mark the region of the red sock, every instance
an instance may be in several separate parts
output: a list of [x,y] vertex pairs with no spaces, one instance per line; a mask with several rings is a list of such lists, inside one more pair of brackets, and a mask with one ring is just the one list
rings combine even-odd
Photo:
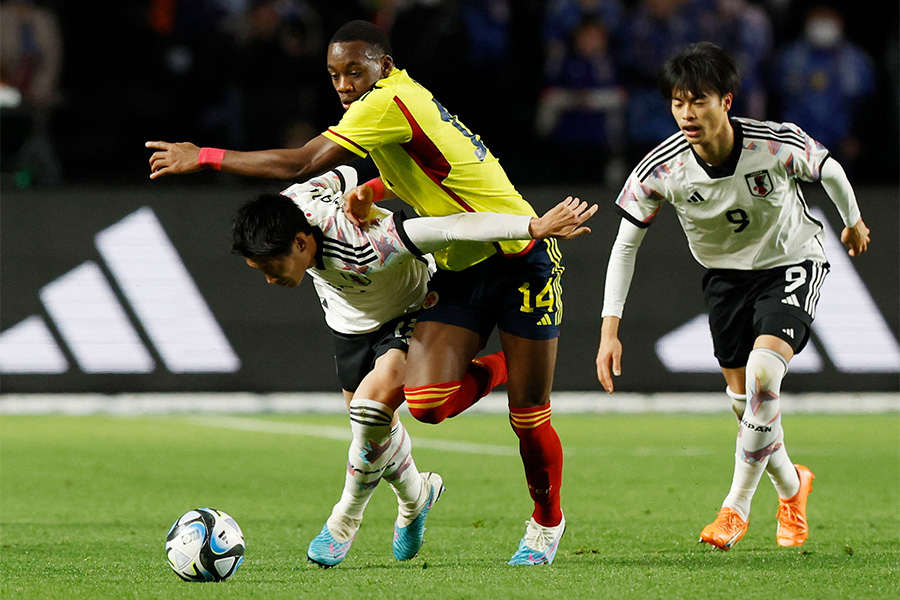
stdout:
[[560,490],[562,479],[563,454],[561,442],[551,423],[551,407],[547,405],[529,408],[510,408],[510,421],[513,429],[520,441],[520,452],[524,467],[527,484],[535,506],[532,516],[536,522],[544,526],[551,527],[558,525],[563,517],[560,507]]
[[[467,370],[466,377],[471,376],[475,378],[487,379],[476,393],[479,394],[475,400],[485,396],[496,386],[506,383],[508,375],[505,354],[502,351],[474,359]],[[478,374],[479,366],[482,373]]]
[[472,360],[462,380],[411,388],[404,386],[404,392],[410,412],[418,421],[435,424],[462,413],[491,391],[495,387],[506,382],[507,376],[505,356],[503,351]]
[[463,381],[455,381],[416,387],[404,387],[404,393],[408,407],[412,416],[422,422],[433,424],[439,423],[448,417],[454,406],[454,400],[462,386]]

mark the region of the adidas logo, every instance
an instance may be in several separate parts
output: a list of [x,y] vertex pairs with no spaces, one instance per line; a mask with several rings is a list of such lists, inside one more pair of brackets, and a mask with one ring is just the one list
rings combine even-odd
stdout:
[[789,337],[793,339],[795,336],[795,332],[793,328],[783,328],[782,331],[784,333]]
[[33,315],[0,333],[0,373],[58,374],[70,370],[70,356],[84,373],[151,373],[157,368],[157,357],[172,373],[234,372],[240,369],[241,361],[233,350],[153,211],[145,207],[96,234],[95,244],[112,279],[111,283],[100,264],[90,259],[46,285],[40,290],[40,299],[56,333],[41,315]]
[[781,300],[781,303],[798,307],[800,307],[800,304],[795,294],[791,294],[791,295]]
[[704,202],[707,200],[695,190],[689,197],[688,200],[689,203],[699,203]]

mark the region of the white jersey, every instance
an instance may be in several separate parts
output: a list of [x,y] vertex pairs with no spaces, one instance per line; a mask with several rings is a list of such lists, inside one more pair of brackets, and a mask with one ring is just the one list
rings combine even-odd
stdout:
[[[292,185],[280,193],[291,198],[304,213],[309,223],[322,231],[322,239],[317,238],[317,265],[308,269],[324,312],[327,325],[336,332],[347,334],[369,333],[389,321],[421,306],[427,291],[427,285],[433,266],[406,237],[401,218],[386,210],[374,207],[380,218],[364,230],[352,224],[343,212],[343,190],[355,187],[355,171],[344,167],[305,183]],[[342,180],[352,174],[353,183]]]
[[732,118],[735,140],[734,151],[724,165],[711,167],[698,156],[680,131],[652,150],[633,171],[615,203],[628,220],[640,227],[649,227],[664,201],[670,203],[675,209],[695,259],[706,268],[757,270],[800,263],[808,259],[825,263],[822,224],[811,216],[801,191],[800,182],[816,182],[820,180],[822,166],[829,155],[827,150],[796,125]]

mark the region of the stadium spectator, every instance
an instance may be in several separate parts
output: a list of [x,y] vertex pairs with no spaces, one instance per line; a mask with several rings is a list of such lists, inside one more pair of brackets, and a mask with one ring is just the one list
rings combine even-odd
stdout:
[[242,135],[241,144],[247,147],[262,147],[276,145],[299,147],[317,134],[316,125],[319,120],[319,87],[316,83],[321,76],[321,66],[318,59],[324,49],[320,16],[311,4],[303,0],[252,0],[246,14],[245,25],[240,33],[241,46],[236,67],[240,98]]
[[628,153],[631,157],[641,156],[660,139],[670,134],[673,130],[671,122],[666,116],[666,107],[656,88],[656,74],[666,58],[672,55],[689,43],[699,40],[694,0],[641,0],[629,10],[621,57],[621,75],[629,94],[626,117]]
[[62,182],[62,170],[52,138],[52,119],[62,100],[60,85],[63,56],[63,43],[59,20],[53,10],[40,6],[31,0],[6,0],[0,4],[0,81],[5,91],[5,103],[2,107],[3,139],[2,150],[4,171],[14,170],[17,184],[24,187],[36,184],[56,185]]
[[858,136],[858,117],[866,105],[864,101],[876,91],[875,73],[871,57],[859,46],[845,37],[843,16],[829,6],[816,5],[807,12],[802,36],[779,51],[773,81],[781,106],[780,119],[800,125],[835,154],[851,170],[860,155],[862,143]]
[[746,0],[715,0],[712,9],[701,13],[701,39],[714,43],[731,54],[737,63],[741,79],[740,95],[736,98],[733,109],[737,113],[756,119],[763,119],[767,113],[768,82],[766,80],[766,69],[774,48],[774,40],[771,19],[764,9]]
[[627,11],[624,3],[620,0],[550,0],[546,5],[543,21],[543,36],[548,66],[558,62],[569,52],[573,31],[586,19],[593,19],[604,24],[609,38],[615,42],[626,25]]
[[740,81],[735,61],[718,46],[700,42],[668,60],[660,71],[659,90],[670,103],[670,112],[681,130],[667,138],[636,166],[615,202],[623,217],[608,263],[602,315],[601,340],[596,360],[598,378],[607,392],[614,392],[613,376],[621,374],[623,351],[618,331],[640,244],[664,202],[673,205],[695,259],[708,270],[702,281],[714,348],[739,423],[732,484],[715,521],[701,531],[701,540],[725,551],[734,546],[747,531],[752,498],[764,472],[768,474],[779,496],[777,545],[798,547],[809,537],[806,506],[814,475],[807,467],[793,464],[787,453],[781,421],[780,388],[791,358],[806,346],[821,286],[829,267],[824,251],[824,227],[810,215],[798,187],[803,182],[820,182],[838,210],[845,225],[840,238],[854,258],[868,249],[869,231],[861,217],[854,193],[840,162],[830,157],[828,150],[795,125],[728,117]]
[[445,102],[446,106],[457,107],[466,96],[454,78],[444,78],[430,73],[461,72],[467,71],[468,60],[466,32],[461,19],[459,3],[447,0],[388,0],[380,3],[374,21],[389,35],[395,54],[403,57],[403,68],[421,75],[423,83]]
[[574,29],[568,51],[551,66],[547,76],[547,87],[541,95],[537,117],[538,134],[548,140],[546,158],[549,171],[571,171],[587,178],[603,182],[608,170],[611,177],[619,178],[617,172],[609,167],[621,161],[622,139],[624,132],[624,110],[626,94],[619,80],[616,65],[609,52],[609,38],[606,26],[592,17],[587,17]]

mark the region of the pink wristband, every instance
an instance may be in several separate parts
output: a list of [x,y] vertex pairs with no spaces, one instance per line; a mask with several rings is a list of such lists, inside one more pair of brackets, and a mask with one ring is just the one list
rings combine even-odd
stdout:
[[198,157],[198,162],[201,167],[210,167],[218,171],[221,170],[221,165],[226,151],[223,149],[204,147],[200,149]]
[[377,202],[383,199],[386,189],[384,184],[380,177],[376,177],[363,184],[373,190],[373,202]]

